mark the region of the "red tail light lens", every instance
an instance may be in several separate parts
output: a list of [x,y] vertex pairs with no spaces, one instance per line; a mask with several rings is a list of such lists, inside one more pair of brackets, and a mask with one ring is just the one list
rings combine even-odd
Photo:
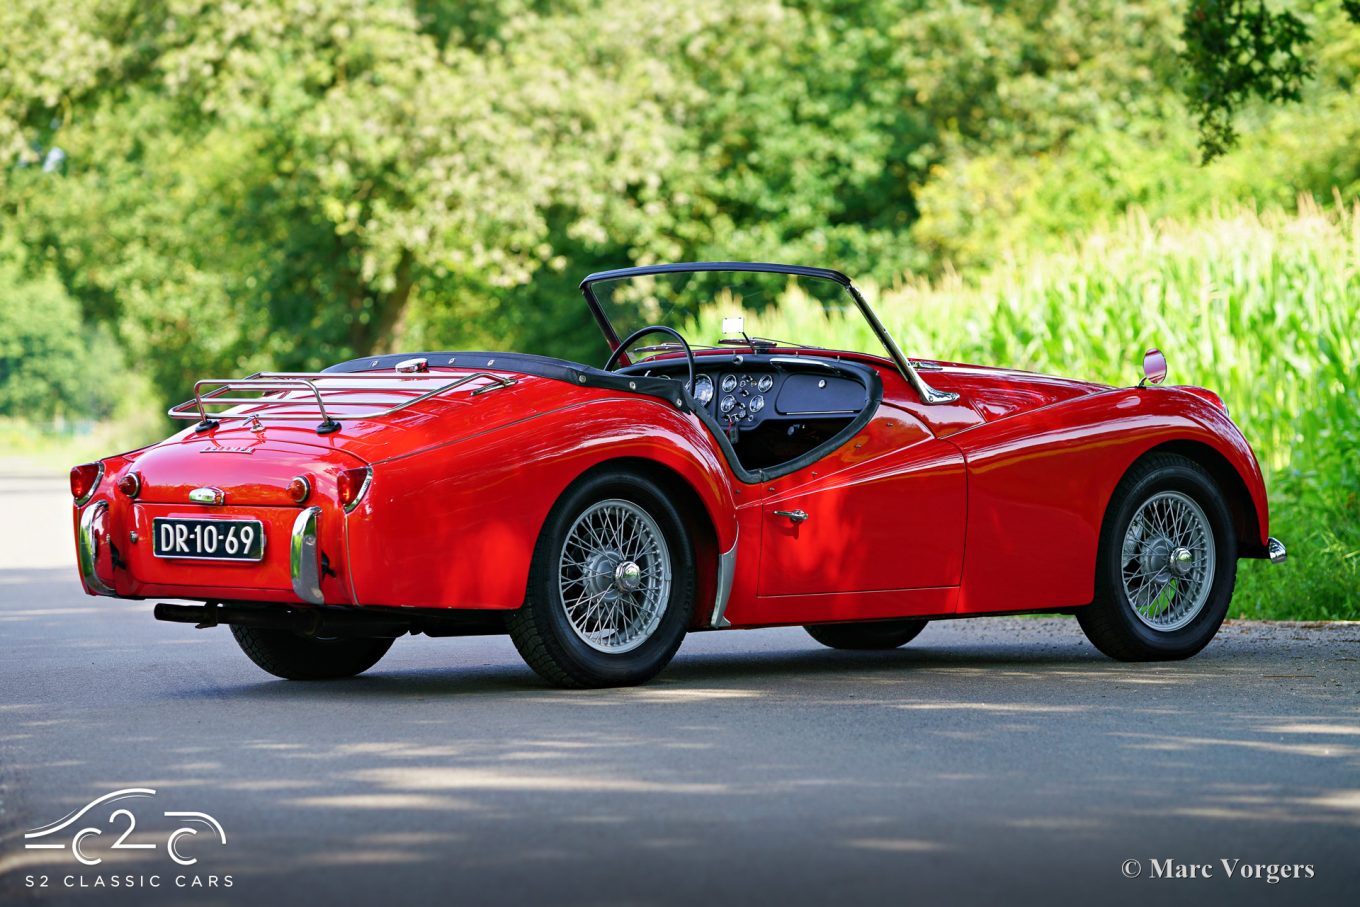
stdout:
[[296,476],[290,482],[287,490],[289,495],[296,503],[304,503],[310,495],[311,491],[311,482],[304,476]]
[[70,476],[70,486],[72,495],[77,505],[86,503],[97,488],[104,472],[103,462],[82,464],[71,469]]
[[352,511],[362,498],[371,482],[372,471],[370,467],[359,467],[345,470],[339,473],[337,482],[338,494],[340,501],[346,512]]
[[120,492],[130,498],[136,498],[140,492],[141,488],[141,483],[140,476],[135,472],[129,472],[120,479],[117,486]]

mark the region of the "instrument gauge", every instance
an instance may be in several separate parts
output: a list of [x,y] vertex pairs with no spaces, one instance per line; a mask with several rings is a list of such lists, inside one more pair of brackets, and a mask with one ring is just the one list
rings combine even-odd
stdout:
[[696,401],[703,405],[707,405],[714,398],[714,385],[712,379],[707,375],[698,375],[695,380],[693,394]]
[[735,397],[729,394],[722,398],[719,405],[722,412],[727,413],[731,412],[736,404]]
[[721,390],[728,395],[735,391],[738,386],[738,380],[737,376],[730,374],[722,376],[721,383]]
[[762,410],[765,404],[764,396],[757,394],[750,399],[747,404],[750,412],[754,415]]
[[769,375],[761,375],[757,384],[758,389],[762,394],[768,392],[772,389],[774,381],[773,377]]

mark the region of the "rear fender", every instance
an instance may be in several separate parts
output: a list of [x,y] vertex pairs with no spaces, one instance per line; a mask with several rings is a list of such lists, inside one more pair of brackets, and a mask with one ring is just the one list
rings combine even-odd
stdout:
[[719,552],[729,550],[736,542],[735,489],[712,439],[697,419],[655,398],[635,396],[592,400],[544,413],[441,446],[375,463],[371,489],[347,520],[348,561],[358,602],[373,605],[513,609],[523,604],[532,552],[550,509],[567,487],[584,473],[611,460],[648,461],[668,470],[690,485],[711,523]]

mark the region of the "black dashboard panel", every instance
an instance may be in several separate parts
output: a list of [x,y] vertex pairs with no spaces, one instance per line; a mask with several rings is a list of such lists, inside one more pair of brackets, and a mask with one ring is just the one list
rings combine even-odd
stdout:
[[[694,398],[721,426],[733,426],[748,430],[773,421],[785,422],[810,419],[852,417],[865,410],[869,400],[869,388],[856,372],[824,360],[787,357],[740,356],[713,361],[698,357]],[[675,377],[684,370],[681,363],[668,361],[663,363],[641,363],[625,368],[622,372]]]
[[814,416],[837,415],[852,415],[862,410],[867,404],[867,390],[862,383],[839,377],[804,374],[790,374],[784,380],[775,401],[775,411],[781,415]]

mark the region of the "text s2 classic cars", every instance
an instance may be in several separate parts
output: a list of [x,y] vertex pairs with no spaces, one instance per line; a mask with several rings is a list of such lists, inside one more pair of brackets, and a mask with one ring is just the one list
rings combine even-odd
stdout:
[[[1258,463],[1218,395],[1202,388],[1162,386],[1166,360],[1150,350],[1139,386],[1114,387],[1017,371],[906,358],[849,278],[829,269],[753,263],[701,263],[641,267],[592,274],[581,287],[611,351],[601,367],[514,353],[423,352],[346,361],[318,373],[274,373],[197,382],[193,399],[169,411],[195,424],[161,443],[71,470],[79,572],[87,593],[133,599],[171,598],[199,604],[157,604],[157,619],[229,627],[245,653],[267,672],[290,679],[336,678],[366,671],[406,632],[442,636],[507,633],[535,672],[563,687],[641,683],[663,669],[690,631],[802,624],[817,642],[841,649],[891,649],[912,640],[929,620],[1020,612],[1071,612],[1100,651],[1125,660],[1177,659],[1195,654],[1211,640],[1230,606],[1238,557],[1284,560],[1284,547],[1268,535],[1267,501]],[[795,292],[844,317],[864,318],[878,350],[861,352],[748,336],[733,318],[714,347],[693,345],[678,329],[728,305],[755,312]]]

